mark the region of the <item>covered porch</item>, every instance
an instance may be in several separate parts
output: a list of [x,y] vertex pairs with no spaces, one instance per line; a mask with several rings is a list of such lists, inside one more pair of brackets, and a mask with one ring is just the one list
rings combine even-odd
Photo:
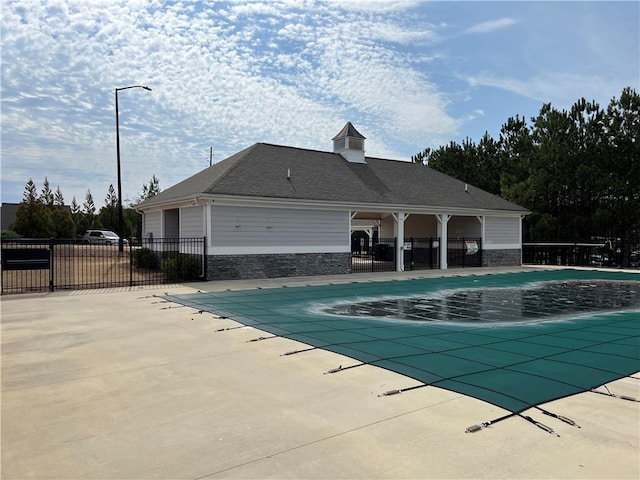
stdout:
[[484,216],[447,213],[423,213],[364,211],[350,211],[350,230],[352,266],[352,272],[398,271],[428,269],[446,269],[450,267],[462,267],[483,266]]

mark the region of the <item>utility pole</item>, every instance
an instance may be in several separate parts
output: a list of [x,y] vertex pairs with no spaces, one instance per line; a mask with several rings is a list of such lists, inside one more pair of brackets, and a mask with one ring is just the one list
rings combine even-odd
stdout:
[[212,147],[210,147],[209,152],[209,164],[210,168],[212,166],[213,152]]

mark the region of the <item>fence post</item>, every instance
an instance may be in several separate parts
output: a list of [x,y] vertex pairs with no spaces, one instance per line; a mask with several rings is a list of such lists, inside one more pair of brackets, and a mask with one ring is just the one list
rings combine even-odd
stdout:
[[413,272],[414,268],[414,236],[410,237],[411,249],[410,259],[411,261],[411,269]]
[[466,244],[464,236],[462,239],[462,267],[465,268],[466,256],[466,250],[465,252]]
[[429,240],[429,268],[432,269],[433,269],[433,237],[430,237]]
[[132,247],[132,238],[129,238],[129,274],[130,272],[129,279],[129,286],[132,287],[133,285],[133,260],[134,262]]
[[204,236],[202,240],[203,242],[202,254],[203,258],[203,278],[206,282],[208,280],[207,275],[208,264],[207,257],[207,249],[206,236]]
[[55,268],[55,263],[54,258],[55,260],[54,249],[54,240],[52,237],[49,241],[49,251],[50,249],[49,256],[50,254],[49,263],[49,291],[53,293],[55,286],[55,276],[54,272]]

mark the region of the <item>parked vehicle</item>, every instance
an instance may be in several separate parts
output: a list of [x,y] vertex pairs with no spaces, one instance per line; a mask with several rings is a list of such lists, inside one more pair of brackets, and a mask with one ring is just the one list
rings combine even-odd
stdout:
[[[88,243],[108,245],[118,245],[120,237],[114,232],[109,230],[87,230],[83,237],[83,242]],[[128,244],[128,239],[123,239],[123,244]]]

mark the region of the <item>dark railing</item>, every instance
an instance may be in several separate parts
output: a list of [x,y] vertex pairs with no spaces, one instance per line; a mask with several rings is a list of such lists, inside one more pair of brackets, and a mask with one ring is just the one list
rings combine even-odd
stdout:
[[523,243],[523,264],[542,265],[583,266],[615,268],[640,268],[640,244],[622,244],[613,242],[599,243],[558,243]]
[[121,253],[116,245],[85,243],[79,240],[43,239],[23,239],[1,240],[1,294],[72,289],[103,288],[129,286],[156,285],[179,281],[201,280],[206,278],[206,242],[204,238],[149,238],[137,243],[128,242]]
[[439,268],[439,239],[434,237],[428,238],[414,238],[405,239],[404,252],[404,260],[405,270],[409,270],[430,269]]
[[482,267],[482,245],[481,238],[470,238],[453,239],[449,239],[447,243],[447,262],[449,267]]
[[369,244],[352,246],[351,269],[352,273],[395,271],[396,267],[395,262],[396,242],[395,238],[380,238],[374,243]]

